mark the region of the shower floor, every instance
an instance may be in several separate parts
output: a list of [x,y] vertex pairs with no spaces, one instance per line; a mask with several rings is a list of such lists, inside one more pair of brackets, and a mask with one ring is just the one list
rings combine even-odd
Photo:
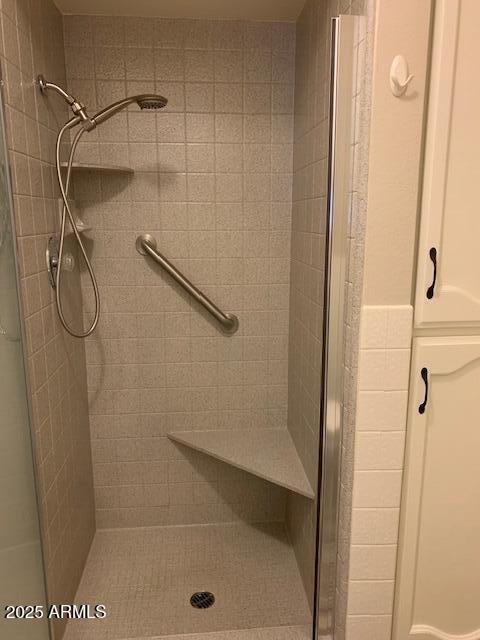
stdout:
[[[304,633],[310,622],[310,611],[292,548],[287,539],[282,523],[252,524],[229,524],[101,530],[97,531],[76,598],[78,604],[105,604],[108,616],[103,620],[71,620],[68,625],[64,640],[129,640],[191,634],[209,634],[190,637],[206,640],[211,632],[235,630],[251,630],[247,635],[233,634],[231,640],[257,640],[274,638],[297,639],[309,636]],[[195,591],[213,592],[217,602],[210,608],[203,611],[190,606],[190,597]],[[290,630],[284,629],[275,634],[274,627],[298,627]]]

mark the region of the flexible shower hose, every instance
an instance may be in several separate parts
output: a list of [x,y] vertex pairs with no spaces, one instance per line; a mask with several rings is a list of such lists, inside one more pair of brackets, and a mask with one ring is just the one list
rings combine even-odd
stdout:
[[[63,181],[61,169],[60,152],[62,139],[66,131],[77,125],[79,121],[78,118],[73,118],[62,127],[57,137],[56,146],[56,163],[57,177],[63,202],[58,261],[55,284],[55,295],[57,311],[61,322],[65,330],[72,336],[78,338],[85,338],[92,334],[98,323],[100,312],[100,299],[98,287],[94,272],[78,230],[68,202],[68,195],[72,166],[77,145],[85,130],[81,127],[74,137],[69,154],[65,184]],[[75,332],[68,324],[64,315],[61,300],[61,284],[63,253],[67,215],[77,243],[86,265],[93,288],[95,301],[95,309],[94,318],[89,328],[83,333]]]

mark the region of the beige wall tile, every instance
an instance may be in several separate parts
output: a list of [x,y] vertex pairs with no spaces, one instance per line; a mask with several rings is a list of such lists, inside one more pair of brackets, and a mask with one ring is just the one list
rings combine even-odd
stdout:
[[362,314],[358,384],[359,391],[356,412],[355,450],[353,460],[353,509],[351,513],[350,565],[349,582],[345,587],[348,600],[346,630],[348,639],[368,634],[381,638],[390,638],[390,625],[393,608],[392,588],[395,575],[394,568],[398,538],[398,525],[402,474],[403,470],[411,338],[412,332],[412,307],[375,307],[364,307]]
[[[71,62],[68,82],[84,82],[77,87],[92,92],[102,105],[129,92],[159,91],[169,99],[168,108],[157,113],[140,113],[133,108],[98,131],[100,142],[85,138],[85,157],[116,158],[128,151],[127,163],[135,169],[135,175],[124,183],[105,176],[94,190],[95,178],[74,180],[78,211],[94,226],[93,255],[99,277],[103,308],[98,334],[87,342],[88,378],[99,526],[134,526],[242,519],[259,520],[283,517],[285,494],[245,474],[236,474],[237,487],[224,466],[179,446],[172,446],[164,436],[169,429],[256,428],[286,427],[291,195],[288,185],[292,164],[293,100],[282,102],[282,119],[276,121],[277,147],[272,151],[271,127],[273,87],[272,71],[290,98],[293,94],[294,31],[267,23],[124,19],[109,22],[108,18],[69,16],[65,24],[67,57]],[[176,285],[135,252],[134,243],[138,232],[154,233],[161,251],[222,307],[240,316],[240,334],[225,338]],[[84,32],[96,63],[85,73],[75,62],[76,47]],[[277,175],[272,192],[272,155]],[[40,360],[37,364],[39,381],[43,380]]]
[[347,624],[346,629],[347,637],[359,640],[389,640],[391,636],[392,617],[390,615],[380,616],[358,616],[352,615],[347,617]]
[[352,544],[396,544],[398,536],[399,509],[354,509],[352,515]]
[[349,590],[349,615],[382,615],[389,614],[392,610],[394,591],[394,581],[355,581],[351,583]]

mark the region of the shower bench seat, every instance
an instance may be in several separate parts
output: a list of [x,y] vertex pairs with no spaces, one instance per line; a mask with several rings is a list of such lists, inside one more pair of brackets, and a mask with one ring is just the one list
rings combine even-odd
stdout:
[[292,439],[287,429],[265,429],[263,430],[222,430],[200,431],[184,431],[172,432],[167,435],[171,440],[198,451],[294,492],[311,499],[315,499],[315,494],[309,481]]

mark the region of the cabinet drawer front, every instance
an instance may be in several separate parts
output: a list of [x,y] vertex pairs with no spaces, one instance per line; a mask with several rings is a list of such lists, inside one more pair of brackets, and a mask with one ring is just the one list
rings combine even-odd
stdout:
[[416,302],[415,322],[418,327],[457,325],[462,326],[480,325],[480,158],[480,84],[475,80],[478,74],[480,9],[478,0],[440,0],[437,4],[434,33],[431,81],[427,130]]

